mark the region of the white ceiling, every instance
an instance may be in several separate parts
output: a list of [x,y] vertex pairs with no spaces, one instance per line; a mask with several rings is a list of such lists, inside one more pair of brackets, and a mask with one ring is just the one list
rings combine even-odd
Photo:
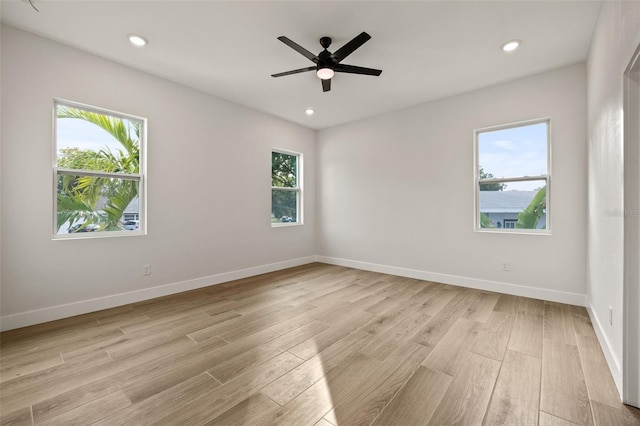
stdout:
[[[416,104],[465,92],[585,60],[587,56],[600,5],[599,1],[272,1],[95,1],[32,0],[40,12],[32,9],[27,0],[3,0],[1,6],[2,22],[186,85],[228,100],[316,129],[324,128]],[[320,53],[319,37],[327,35],[334,39],[329,51],[335,51],[363,30],[373,37],[343,62],[348,64],[383,69],[381,77],[338,74],[333,79],[331,92],[322,93],[320,80],[311,72],[278,78],[269,77],[274,73],[314,65],[308,60],[276,39],[283,34],[314,53]],[[125,37],[130,33],[142,34],[151,42],[146,48],[133,48]],[[499,49],[502,43],[512,39],[524,41],[518,51],[507,55]],[[304,112],[309,106],[317,113],[309,118]]]

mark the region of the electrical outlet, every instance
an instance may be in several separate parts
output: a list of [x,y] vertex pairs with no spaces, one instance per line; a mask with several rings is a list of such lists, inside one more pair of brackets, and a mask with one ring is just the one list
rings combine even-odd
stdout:
[[143,266],[143,275],[147,276],[151,274],[150,264],[146,264],[144,265]]
[[613,323],[613,310],[611,306],[609,306],[609,323],[612,327]]
[[510,271],[510,262],[506,261],[503,261],[501,265],[502,265],[501,271]]

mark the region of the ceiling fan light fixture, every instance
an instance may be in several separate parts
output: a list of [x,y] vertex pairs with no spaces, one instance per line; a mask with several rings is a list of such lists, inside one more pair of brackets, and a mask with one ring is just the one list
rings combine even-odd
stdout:
[[504,52],[512,52],[514,51],[520,46],[521,42],[520,40],[512,40],[502,45],[501,48]]
[[135,34],[129,34],[128,37],[128,41],[129,39],[130,43],[137,47],[142,47],[147,45],[149,41],[145,38],[139,35]]
[[324,68],[319,68],[317,71],[317,76],[322,80],[326,80],[331,79],[334,75],[335,73],[333,69],[326,67],[322,67]]

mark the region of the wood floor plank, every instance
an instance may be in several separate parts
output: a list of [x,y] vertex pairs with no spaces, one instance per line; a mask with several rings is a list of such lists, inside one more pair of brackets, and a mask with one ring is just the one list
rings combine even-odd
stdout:
[[313,338],[303,342],[289,349],[290,352],[303,359],[308,359],[314,356],[352,332],[367,323],[373,318],[373,314],[367,312],[357,311],[350,311],[348,315],[342,315],[344,323],[340,325],[332,327],[325,331],[320,333]]
[[596,338],[595,332],[590,319],[587,311],[584,307],[574,306],[570,306],[574,328],[577,336],[586,336]]
[[441,312],[460,292],[458,289],[454,289],[447,287],[442,287],[435,293],[433,297],[429,298],[419,305],[413,308],[419,312],[435,316]]
[[444,425],[459,424],[478,425],[482,423],[500,367],[500,362],[469,352],[465,367],[452,380],[428,424],[433,425]]
[[[376,335],[374,339],[359,351],[378,360],[384,360],[400,346],[408,341],[432,316],[411,311],[404,313],[397,323],[396,323],[388,329]],[[367,331],[366,326],[362,331]]]
[[364,298],[374,296],[379,299],[384,299],[385,297],[381,295],[375,294],[379,291],[381,291],[393,284],[385,281],[379,281],[367,284],[365,280],[360,287],[360,289],[347,297],[346,300],[352,304]]
[[516,316],[508,345],[508,349],[532,356],[542,358],[543,336],[543,324],[544,322],[543,315],[534,314],[520,311]]
[[[479,292],[463,289],[459,289],[455,294],[453,298],[438,312],[427,323],[412,339],[417,343],[427,346],[435,347],[458,319],[466,312],[469,307],[479,296]],[[430,312],[425,312],[431,314]]]
[[34,361],[28,360],[28,359],[22,362],[18,361],[8,364],[0,364],[0,384],[14,378],[31,374],[57,366],[64,363],[62,356],[59,353],[50,355],[43,359],[39,359]]
[[356,284],[352,284],[340,288],[312,299],[305,302],[315,306],[320,306],[337,301],[349,301],[350,297],[362,290],[363,290],[363,287]]
[[117,425],[148,424],[170,414],[181,406],[199,398],[203,395],[211,392],[221,385],[205,372],[175,385],[134,405],[124,409],[109,413],[109,416],[96,423],[94,426],[110,426]]
[[538,421],[541,365],[541,359],[512,351],[507,351],[497,380],[484,422],[485,425],[536,425]]
[[564,419],[554,416],[543,411],[539,411],[539,426],[576,426],[576,423],[570,422]]
[[576,335],[581,362],[590,399],[618,408],[622,408],[622,401],[612,377],[608,372],[608,368],[606,360],[596,337],[587,335]]
[[516,296],[504,294],[500,294],[498,301],[494,307],[494,311],[499,312],[515,315],[517,314],[520,308],[520,298]]
[[339,403],[334,403],[334,407],[329,414],[325,415],[326,419],[336,425],[344,424],[354,426],[364,426],[372,423],[399,390],[409,379],[419,367],[430,351],[430,348],[409,341],[399,346],[390,358],[386,360],[379,370],[370,373],[367,379],[360,385],[356,391],[348,395]]
[[265,333],[257,333],[232,344],[227,343],[218,339],[208,339],[198,344],[194,349],[175,358],[168,365],[164,362],[152,370],[147,370],[134,382],[124,387],[125,392],[132,402],[136,403],[192,377],[199,375],[208,369],[256,345],[272,340],[274,333],[269,332]]
[[58,416],[38,424],[45,426],[59,425],[74,426],[81,426],[94,423],[102,419],[112,412],[121,410],[127,407],[131,406],[131,401],[126,397],[122,391],[117,391],[89,403],[68,411]]
[[262,421],[276,411],[280,406],[272,400],[262,394],[258,393],[252,395],[246,399],[205,424],[205,426],[232,426],[256,424]]
[[589,398],[577,346],[551,340],[544,339],[543,347],[542,370],[540,409],[548,413],[581,425],[593,425]]
[[192,425],[201,425],[209,422],[244,400],[247,396],[257,392],[266,385],[302,363],[301,359],[285,351],[280,355],[269,360],[259,366],[247,371],[229,382],[209,392],[203,394],[198,398],[186,404],[182,404],[174,411],[160,419],[149,424],[165,425],[169,424]]
[[149,318],[146,314],[137,311],[132,307],[130,305],[128,310],[123,312],[104,312],[98,313],[94,316],[96,320],[100,324],[106,324],[115,325],[119,327],[122,326],[143,321],[149,320]]
[[[144,332],[134,335],[132,340],[124,338],[114,344],[109,344],[104,350],[112,360],[121,360],[152,351],[155,358],[160,357],[165,353],[193,347],[196,343],[185,335],[181,333],[178,334],[168,333],[155,334],[147,336]],[[125,335],[128,337],[132,335]]]
[[348,302],[337,302],[332,304],[327,304],[323,306],[319,306],[312,310],[303,312],[286,320],[270,326],[269,329],[270,330],[281,335],[285,334],[301,326],[315,321],[324,322],[323,318],[336,314],[338,312],[350,311]]
[[233,320],[226,322],[222,325],[222,329],[218,330],[218,336],[223,339],[231,342],[243,338],[259,331],[267,329],[274,325],[302,314],[308,314],[317,307],[306,304],[302,304],[281,309],[266,316],[248,319],[252,314],[241,317],[237,324],[231,324]]
[[234,357],[212,367],[206,371],[220,382],[225,383],[237,376],[241,374],[248,369],[276,356],[303,341],[313,338],[312,337],[329,327],[319,322],[312,322],[296,329],[285,335],[276,338],[266,343],[252,349],[243,352]]
[[302,364],[265,387],[260,391],[281,405],[285,405],[315,383],[321,379],[332,370],[340,365],[371,340],[372,335],[359,331],[354,331],[320,352],[320,353],[307,360]]
[[499,299],[500,295],[496,293],[480,293],[476,301],[473,302],[462,317],[468,320],[484,323],[488,321]]
[[332,407],[340,402],[344,397],[357,390],[362,383],[366,381],[370,374],[379,369],[380,362],[360,354],[356,353],[338,367],[332,370],[324,377],[288,403],[267,419],[260,423],[260,425],[296,426],[303,424],[313,424],[320,420]]
[[518,312],[522,312],[531,314],[536,315],[544,315],[544,301],[542,300],[523,297],[519,297]]
[[382,412],[378,418],[373,423],[374,426],[400,425],[409,426],[417,426],[426,424],[432,416],[446,391],[452,379],[451,377],[443,373],[420,366],[405,385]]
[[374,306],[378,304],[383,301],[386,297],[374,294],[369,295],[361,298],[357,300],[350,303],[351,309],[355,309],[359,310],[368,311]]
[[100,327],[96,320],[89,314],[72,317],[20,329],[3,332],[0,341],[0,347],[2,351],[3,360],[11,360],[13,356],[20,357],[26,353],[41,352],[45,352],[49,350],[59,351],[60,345],[71,345],[88,337],[95,337],[97,330],[113,331],[113,327],[105,326]]
[[367,312],[369,312],[377,315],[381,315],[390,310],[398,306],[401,302],[391,297],[385,296],[381,294],[372,295],[382,299],[378,301],[378,302],[367,308]]
[[463,366],[469,352],[474,345],[478,334],[480,323],[462,318],[459,318],[447,332],[440,342],[433,350],[422,364],[423,366],[435,371],[439,371],[450,376],[454,376]]
[[627,406],[623,406],[620,408],[615,408],[597,401],[592,401],[595,424],[598,425],[635,426],[640,425],[640,410]]
[[5,413],[4,409],[0,414],[0,426],[33,426],[32,412],[29,406],[10,412]]
[[0,389],[0,399],[2,403],[3,410],[12,411],[38,401],[72,389],[91,379],[102,375],[101,370],[112,365],[114,361],[104,354],[100,356],[93,356],[68,362],[33,374],[16,378],[3,383]]
[[544,339],[552,340],[558,342],[574,345],[577,344],[575,335],[575,331],[573,323],[573,315],[570,306],[552,302],[545,302],[544,323]]
[[471,350],[476,353],[499,361],[502,361],[510,339],[514,321],[514,315],[497,311],[493,311],[487,322],[479,327],[477,336]]
[[25,352],[30,355],[37,353],[42,355],[41,359],[72,350],[77,350],[88,347],[91,347],[104,341],[119,337],[123,335],[122,331],[118,328],[110,325],[101,325],[95,322],[89,326],[84,324],[82,328],[76,332],[56,333],[48,340],[42,340],[39,338],[34,342],[26,346],[19,344],[2,350],[2,358],[3,364],[18,362],[22,362]]

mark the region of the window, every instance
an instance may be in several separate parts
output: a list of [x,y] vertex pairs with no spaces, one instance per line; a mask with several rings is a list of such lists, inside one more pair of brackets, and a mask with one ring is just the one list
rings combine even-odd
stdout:
[[479,130],[475,132],[476,166],[476,180],[476,229],[506,232],[550,233],[549,197],[550,179],[549,175],[550,165],[549,120],[538,120],[524,123]]
[[301,209],[302,203],[302,175],[301,171],[302,167],[302,155],[291,152],[272,150],[272,186],[271,193],[272,197],[271,218],[272,226],[281,226],[287,224],[302,224],[302,219]]
[[[107,236],[144,234],[144,175],[145,119],[65,101],[55,101],[54,106],[54,210],[53,230],[54,238],[70,238],[94,236]],[[130,220],[140,221],[138,226],[124,226]]]
[[504,228],[509,229],[515,229],[517,221],[516,219],[504,219]]

